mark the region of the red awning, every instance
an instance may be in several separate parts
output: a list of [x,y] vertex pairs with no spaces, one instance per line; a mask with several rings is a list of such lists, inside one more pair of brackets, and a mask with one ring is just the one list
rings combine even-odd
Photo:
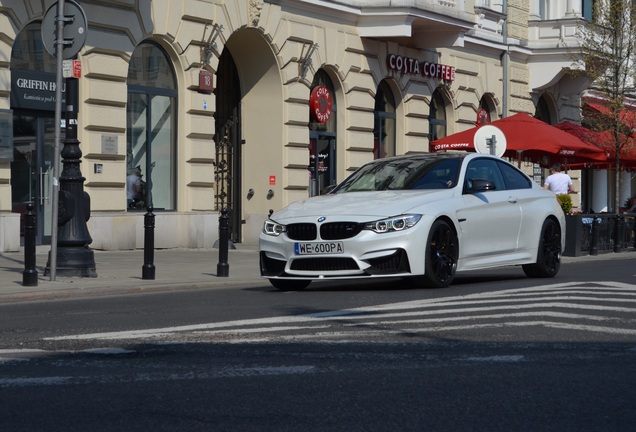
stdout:
[[[587,102],[583,104],[583,108],[584,116],[588,117],[603,116],[611,116],[611,112],[610,108],[606,104],[598,103],[591,103]],[[630,129],[636,129],[636,111],[627,107],[625,109],[621,110],[619,115],[620,121]]]
[[[615,157],[616,149],[614,135],[609,131],[597,132],[580,125],[567,121],[554,125],[554,126],[575,136],[585,142],[601,149],[606,152],[607,158],[605,162],[598,161],[594,161],[593,165],[598,168],[606,167],[611,169],[615,164]],[[621,151],[620,155],[621,165],[628,168],[636,168],[636,137],[627,137],[623,135],[627,142]]]
[[[564,164],[591,161],[605,162],[607,159],[605,151],[555,127],[524,113],[520,113],[512,116],[494,121],[490,124],[499,128],[506,137],[507,145],[504,155],[513,158],[531,160],[545,164],[559,162]],[[474,142],[474,136],[479,127],[476,127],[430,142],[430,151],[453,150],[462,150],[475,151]]]

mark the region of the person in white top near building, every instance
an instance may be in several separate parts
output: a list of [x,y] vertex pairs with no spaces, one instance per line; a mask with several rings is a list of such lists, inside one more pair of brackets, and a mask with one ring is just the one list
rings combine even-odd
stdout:
[[545,180],[544,184],[544,188],[550,190],[556,194],[562,194],[575,193],[572,181],[569,175],[564,173],[560,173],[560,167],[557,163],[551,167],[550,172],[551,173]]

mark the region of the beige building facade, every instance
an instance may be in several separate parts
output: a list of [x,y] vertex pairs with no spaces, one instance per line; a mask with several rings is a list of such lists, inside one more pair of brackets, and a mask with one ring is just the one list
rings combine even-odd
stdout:
[[[496,5],[487,0],[407,0],[402,2],[345,0],[182,0],[89,0],[80,2],[88,21],[87,40],[76,58],[80,59],[78,137],[82,154],[81,172],[91,203],[88,223],[92,248],[109,250],[143,248],[145,206],[152,204],[156,216],[155,247],[211,248],[217,240],[220,209],[229,208],[232,241],[254,244],[269,211],[316,194],[376,157],[428,151],[430,140],[472,127],[481,108],[493,119],[521,112],[535,114],[540,106],[550,121],[579,120],[581,84],[564,74],[571,62],[559,42],[571,37],[582,10],[555,11],[557,18],[541,17],[539,2],[512,0]],[[18,251],[21,244],[21,219],[26,201],[34,203],[39,218],[38,243],[50,241],[50,186],[53,182],[51,82],[55,80],[55,60],[40,43],[41,21],[53,2],[48,0],[0,0],[0,111],[12,120],[12,152],[0,161],[0,251]],[[134,199],[126,191],[139,172],[143,181],[143,197]]]

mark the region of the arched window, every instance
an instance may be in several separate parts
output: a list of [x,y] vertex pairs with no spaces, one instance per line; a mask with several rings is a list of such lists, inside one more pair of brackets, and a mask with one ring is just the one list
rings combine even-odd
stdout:
[[[491,96],[487,95],[483,95],[481,99],[480,98],[479,110],[485,112],[486,116],[481,123],[483,124],[492,122],[495,118],[496,114],[495,104],[494,104]],[[482,119],[478,119],[478,121]]]
[[56,59],[45,50],[41,34],[41,24],[38,22],[33,22],[24,27],[17,37],[12,48],[11,69],[30,70],[53,73],[56,73]]
[[136,48],[130,60],[128,76],[127,133],[127,196],[129,209],[145,209],[149,204],[158,210],[174,210],[176,198],[176,155],[177,93],[175,75],[171,64],[166,54],[158,45],[145,41]]
[[[331,79],[325,70],[319,69],[314,76],[309,95],[317,88],[326,89],[330,96],[323,95],[319,98],[323,103],[320,108],[323,114],[330,113],[322,118],[318,118],[310,111],[309,126],[309,163],[308,167],[309,173],[309,195],[313,196],[321,194],[327,187],[337,184],[336,166],[337,145],[336,141],[337,133],[337,101],[335,88]],[[331,108],[329,111],[327,99],[331,99]]]
[[431,100],[429,116],[429,142],[447,136],[447,122],[444,98],[439,90],[435,90]]
[[396,153],[396,127],[395,100],[392,92],[386,81],[382,81],[378,87],[375,99],[374,118],[374,159],[383,158],[389,156],[394,156]]
[[547,123],[552,125],[552,120],[551,111],[547,100],[544,94],[539,99],[537,104],[535,113],[534,117]]

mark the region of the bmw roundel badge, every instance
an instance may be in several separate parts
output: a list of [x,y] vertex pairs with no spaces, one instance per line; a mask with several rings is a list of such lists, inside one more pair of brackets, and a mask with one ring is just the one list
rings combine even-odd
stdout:
[[320,216],[317,220],[317,222],[321,223],[319,222],[322,222],[326,220],[326,218],[321,216],[321,218]]

